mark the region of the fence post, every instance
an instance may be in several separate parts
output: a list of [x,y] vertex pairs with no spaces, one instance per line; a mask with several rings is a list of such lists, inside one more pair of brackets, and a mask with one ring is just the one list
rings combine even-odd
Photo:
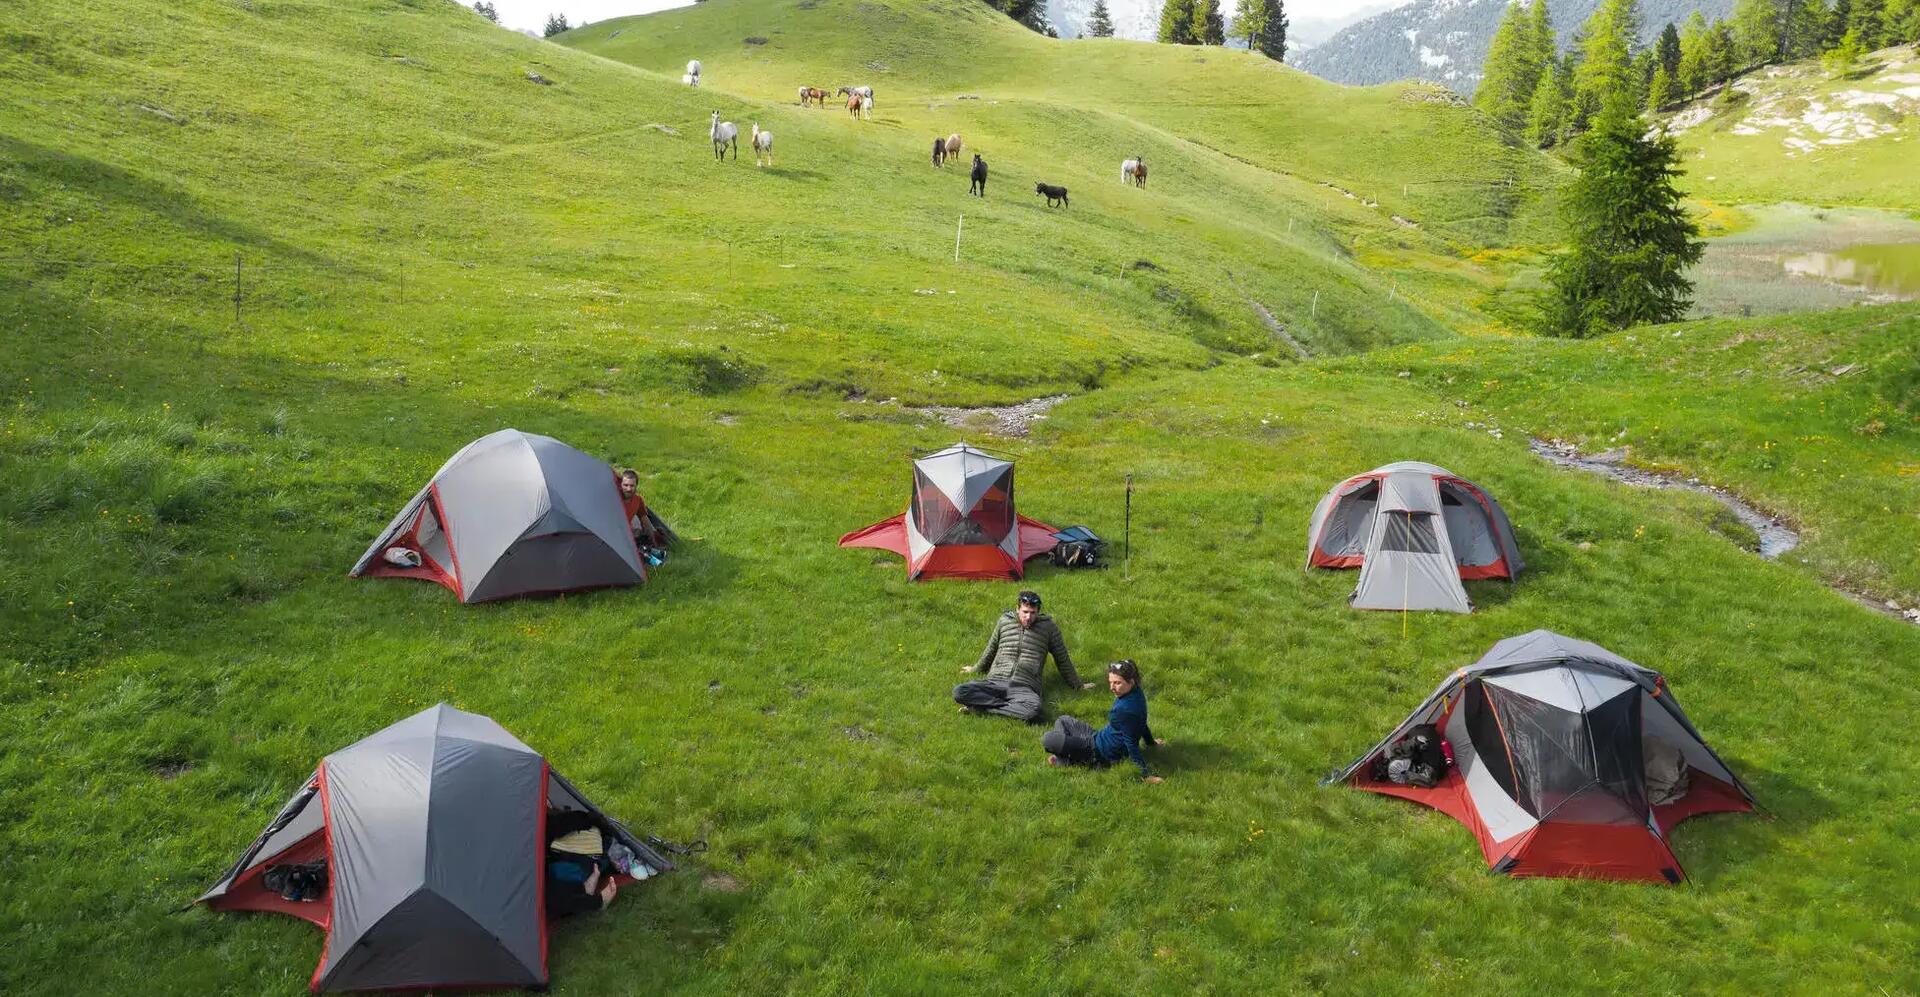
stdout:
[[960,262],[961,256],[961,241],[964,224],[964,213],[960,213],[956,229],[956,236],[954,256],[954,260],[956,264]]
[[241,325],[241,313],[243,288],[242,281],[242,257],[240,251],[235,252],[235,276],[233,300],[234,304],[234,322],[236,326]]

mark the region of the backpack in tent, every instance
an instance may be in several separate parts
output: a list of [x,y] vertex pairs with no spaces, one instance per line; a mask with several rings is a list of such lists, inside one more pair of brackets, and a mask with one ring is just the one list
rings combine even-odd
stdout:
[[605,462],[554,439],[507,428],[478,439],[455,454],[382,531],[350,571],[351,576],[406,577],[438,582],[468,603],[518,596],[643,583],[647,573],[623,509],[612,467]]
[[1318,503],[1309,525],[1308,567],[1361,568],[1361,576],[1349,601],[1355,608],[1389,610],[1438,610],[1467,613],[1472,609],[1461,580],[1515,577],[1524,566],[1510,523],[1502,507],[1484,489],[1433,464],[1400,461],[1348,479],[1332,488]]
[[1054,527],[1015,513],[1013,463],[960,443],[913,461],[913,485],[906,512],[840,537],[841,547],[868,547],[893,551],[905,557],[911,580],[944,577],[984,579],[1022,579],[1025,560],[1049,552],[1057,542]]
[[[1675,826],[1695,814],[1752,811],[1754,797],[1695,730],[1660,675],[1590,643],[1538,630],[1501,641],[1476,663],[1455,672],[1388,736],[1343,770],[1325,780],[1425,804],[1456,818],[1473,832],[1490,867],[1503,874],[1680,882],[1684,875],[1667,842]],[[1383,779],[1376,766],[1423,729],[1436,731],[1452,752],[1453,765],[1431,786]]]
[[616,882],[634,882],[674,868],[660,853],[599,810],[540,756],[490,719],[440,703],[328,756],[226,873],[196,901],[214,910],[274,911],[307,920],[326,931],[321,958],[309,983],[314,991],[493,986],[541,987],[548,981],[545,845],[550,813],[596,827],[628,863]]
[[1099,568],[1105,567],[1104,552],[1108,543],[1085,526],[1072,526],[1052,534],[1056,544],[1049,553],[1050,562],[1059,567],[1080,569]]

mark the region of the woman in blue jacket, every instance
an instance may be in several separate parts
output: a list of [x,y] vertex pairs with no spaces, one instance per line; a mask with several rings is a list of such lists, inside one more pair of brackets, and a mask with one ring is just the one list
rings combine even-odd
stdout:
[[1116,698],[1109,712],[1107,726],[1097,731],[1088,724],[1070,715],[1060,715],[1052,729],[1042,736],[1042,746],[1048,754],[1048,765],[1089,765],[1104,767],[1124,759],[1132,760],[1147,783],[1158,783],[1164,780],[1149,770],[1143,750],[1145,744],[1164,745],[1165,741],[1154,737],[1148,724],[1147,705],[1137,665],[1129,658],[1108,665],[1107,674],[1109,687]]

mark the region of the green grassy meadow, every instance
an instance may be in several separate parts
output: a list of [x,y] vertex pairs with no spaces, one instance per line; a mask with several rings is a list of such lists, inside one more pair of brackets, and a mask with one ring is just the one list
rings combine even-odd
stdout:
[[[1343,90],[1235,53],[1048,42],[964,2],[721,1],[532,42],[442,0],[107,2],[0,7],[0,882],[0,992],[19,994],[286,994],[304,990],[321,937],[291,918],[173,913],[221,873],[322,755],[441,699],[495,717],[636,830],[711,844],[705,856],[553,931],[554,993],[1910,992],[1917,989],[1920,764],[1898,735],[1916,712],[1920,631],[1831,592],[1829,580],[1914,599],[1920,305],[1666,327],[1570,345],[1512,335],[1495,308],[1500,253],[1550,242],[1555,164],[1499,146],[1470,110],[1400,87]],[[1691,717],[1770,813],[1697,819],[1673,836],[1692,881],[1679,888],[1493,877],[1458,824],[1407,803],[1315,785],[1496,640],[1539,626],[1590,639],[1667,674]],[[961,435],[913,406],[999,404],[1071,393],[1027,439],[972,438],[1018,452],[1022,513],[1118,536],[1125,474],[1135,477],[1130,571],[1031,571],[1085,671],[1125,655],[1143,666],[1166,783],[1044,766],[1036,728],[956,715],[947,696],[1015,585],[906,582],[899,560],[832,540],[901,508],[909,453]],[[344,577],[370,538],[455,448],[504,425],[551,435],[641,470],[648,500],[689,540],[646,587],[465,607],[439,586]],[[1347,474],[1406,458],[1432,459],[1487,486],[1511,512],[1530,568],[1516,584],[1471,582],[1471,617],[1350,612],[1351,573],[1301,572],[1306,519],[1323,489]],[[1522,430],[1610,445],[1726,483],[1807,531],[1804,562],[1764,563],[1719,534],[1705,498],[1631,491],[1548,466],[1526,452]],[[775,131],[776,166],[713,162],[704,132],[710,111]],[[994,164],[987,200],[925,159],[933,134],[958,130]],[[792,105],[799,83],[875,85],[875,121]],[[1050,684],[1048,713],[1099,717],[1108,697]],[[1155,171],[1145,192],[1119,186],[1118,160],[1143,152]],[[1256,300],[1317,356],[1297,362],[1252,309]],[[1037,179],[1072,186],[1073,207],[1050,212],[1030,190]],[[706,63],[703,89],[678,84],[688,57]]]

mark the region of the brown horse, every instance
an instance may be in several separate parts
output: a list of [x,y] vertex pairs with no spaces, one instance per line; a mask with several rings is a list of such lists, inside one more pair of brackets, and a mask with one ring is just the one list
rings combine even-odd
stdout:
[[810,102],[815,103],[820,107],[824,108],[825,101],[829,94],[825,89],[808,86],[798,87],[799,103],[803,106],[807,106]]

